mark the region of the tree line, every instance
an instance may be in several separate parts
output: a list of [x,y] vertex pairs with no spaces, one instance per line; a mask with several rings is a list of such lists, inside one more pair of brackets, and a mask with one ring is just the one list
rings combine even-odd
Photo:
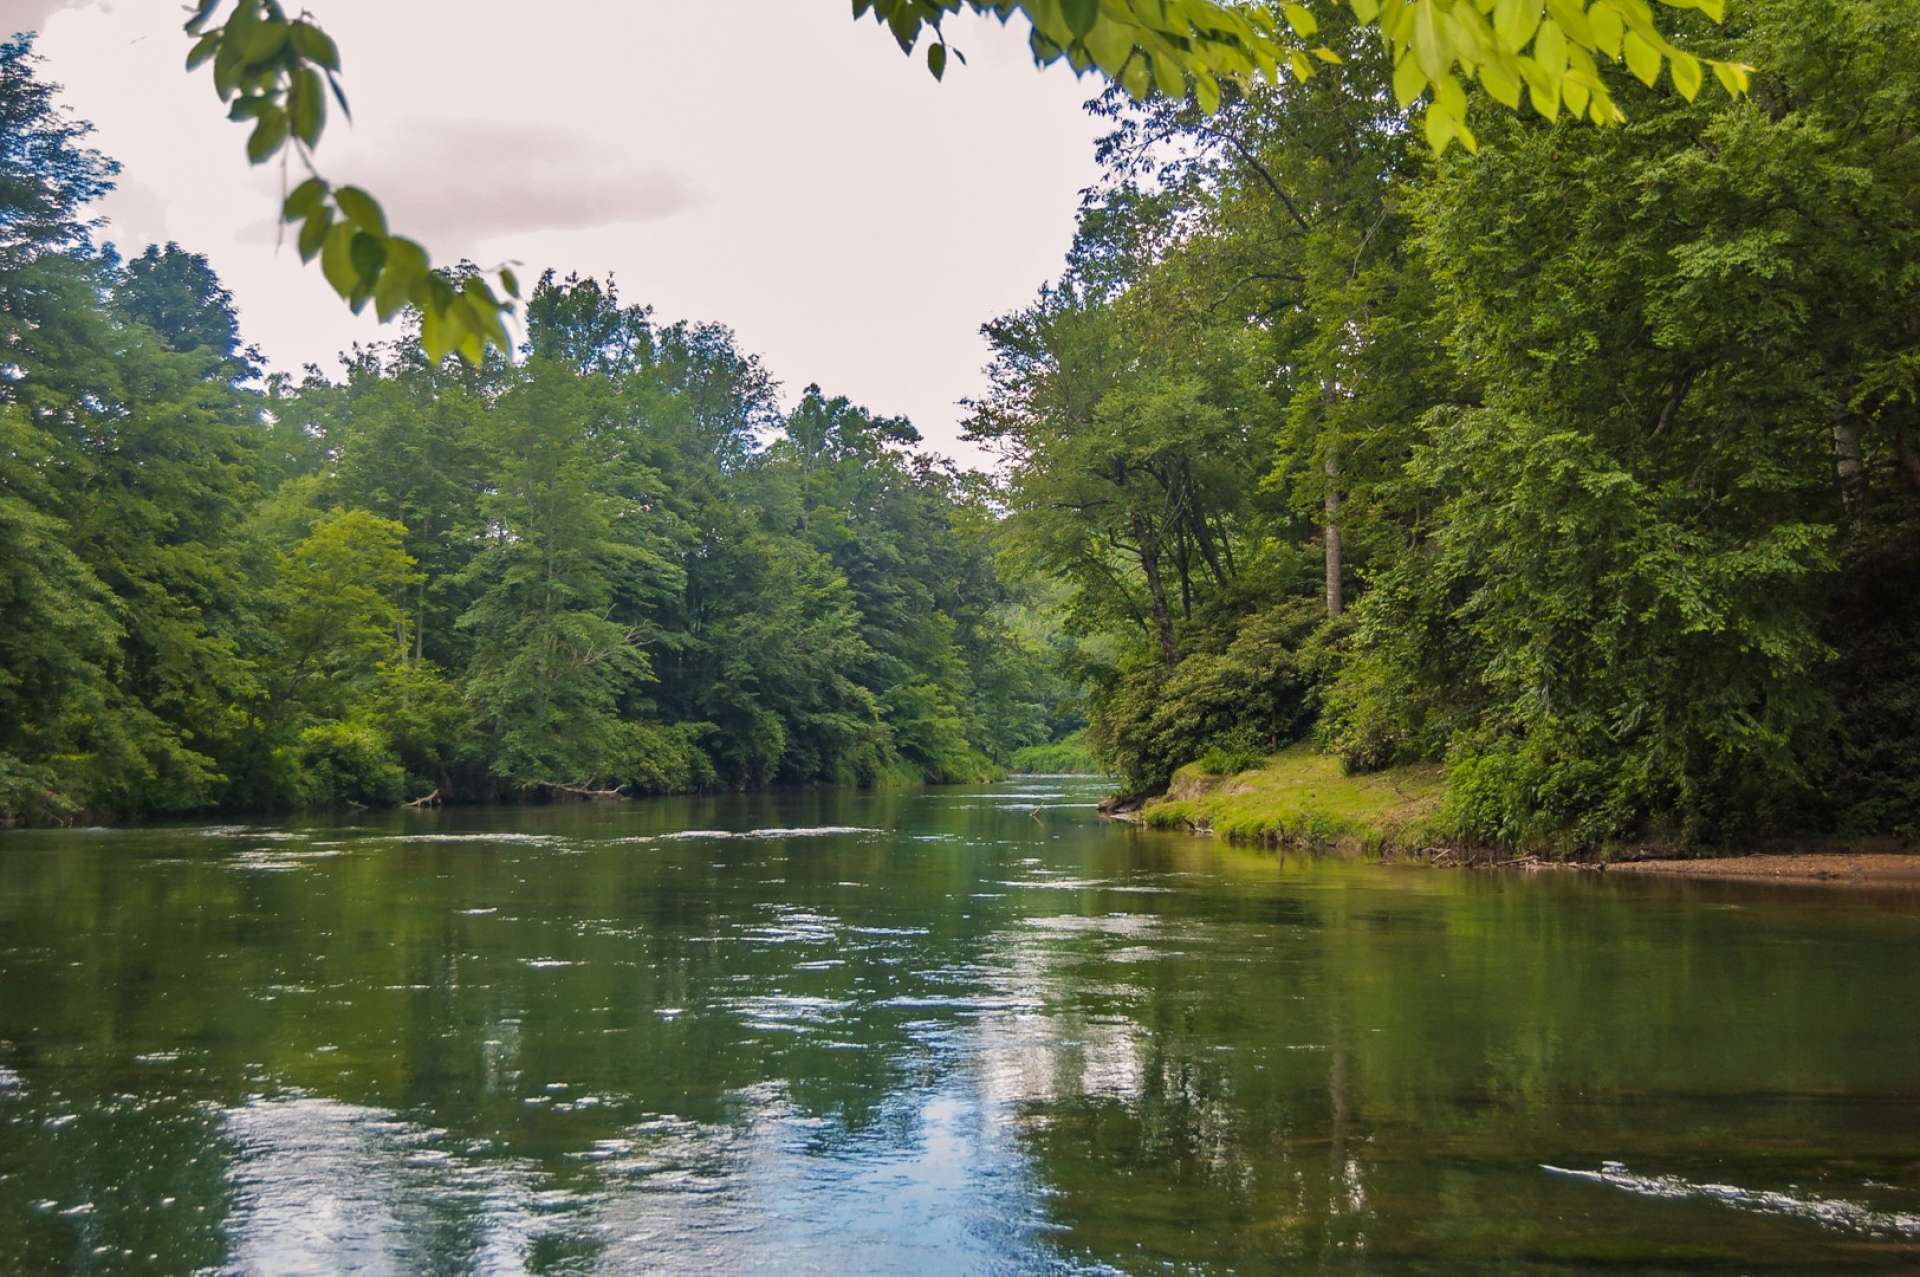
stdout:
[[100,245],[86,206],[111,186],[116,166],[87,146],[88,126],[61,112],[25,38],[0,45],[0,344],[0,817],[22,819],[529,794],[618,789],[626,793],[812,782],[976,779],[1076,724],[1043,619],[995,567],[993,494],[982,478],[918,451],[914,427],[810,387],[786,413],[770,374],[719,325],[661,322],[606,281],[547,273],[530,292],[518,357],[430,363],[414,334],[354,351],[341,375],[266,376],[206,258],[169,243],[126,261]]
[[1227,771],[1309,736],[1357,771],[1444,760],[1450,788],[1441,828],[1476,842],[1584,847],[1638,839],[1729,839],[1773,831],[1910,832],[1920,826],[1920,372],[1920,9],[1910,0],[1746,0],[1724,24],[1675,23],[1706,54],[1761,67],[1747,99],[1689,101],[1624,85],[1625,124],[1602,131],[1495,113],[1474,156],[1435,156],[1393,93],[1394,66],[1362,25],[1322,24],[1342,64],[1309,82],[1231,93],[1219,112],[1105,96],[1104,181],[1088,198],[1067,270],[1029,305],[990,324],[993,383],[969,426],[1009,464],[1010,553],[1029,570],[1065,581],[1073,668],[1090,685],[1091,739],[1134,793],[1154,792],[1195,758]]

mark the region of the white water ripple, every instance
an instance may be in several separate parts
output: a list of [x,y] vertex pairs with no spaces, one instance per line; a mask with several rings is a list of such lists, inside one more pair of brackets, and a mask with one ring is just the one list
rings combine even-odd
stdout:
[[1862,1234],[1920,1236],[1920,1214],[1878,1211],[1861,1204],[1840,1199],[1803,1196],[1769,1190],[1751,1190],[1732,1185],[1694,1182],[1675,1175],[1648,1176],[1633,1174],[1622,1162],[1604,1162],[1599,1170],[1580,1170],[1541,1164],[1541,1169],[1554,1175],[1601,1184],[1644,1196],[1668,1199],[1703,1199],[1751,1212],[1805,1218],[1826,1226]]

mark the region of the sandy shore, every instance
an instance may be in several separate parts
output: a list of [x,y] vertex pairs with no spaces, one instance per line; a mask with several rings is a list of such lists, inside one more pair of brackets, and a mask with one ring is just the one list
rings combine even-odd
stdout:
[[1741,856],[1689,859],[1624,861],[1608,864],[1606,873],[1675,877],[1694,877],[1732,880],[1822,883],[1838,885],[1879,886],[1920,889],[1920,854],[1862,853],[1761,853]]

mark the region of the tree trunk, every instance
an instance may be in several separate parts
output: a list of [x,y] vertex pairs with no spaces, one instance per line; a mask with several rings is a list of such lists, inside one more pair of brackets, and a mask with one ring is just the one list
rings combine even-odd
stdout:
[[1326,605],[1330,617],[1338,617],[1344,611],[1342,542],[1338,522],[1341,501],[1338,486],[1340,465],[1337,451],[1330,447],[1325,461],[1326,487],[1324,500],[1325,518],[1324,532]]
[[1136,510],[1132,515],[1132,528],[1151,599],[1153,619],[1161,651],[1163,665],[1170,671],[1178,664],[1173,622],[1164,581],[1161,574],[1159,546],[1156,534],[1144,516]]
[[1861,427],[1857,419],[1841,418],[1835,421],[1832,428],[1837,475],[1842,498],[1849,513],[1857,518],[1866,509],[1867,489],[1861,442]]
[[418,588],[413,658],[417,662],[423,659],[426,609],[426,585],[425,574],[423,574]]

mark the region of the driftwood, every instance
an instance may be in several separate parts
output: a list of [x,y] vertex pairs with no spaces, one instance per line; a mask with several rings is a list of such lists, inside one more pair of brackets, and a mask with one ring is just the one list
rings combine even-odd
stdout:
[[625,784],[607,789],[597,789],[551,781],[532,782],[532,787],[551,791],[586,800],[611,800],[624,798]]
[[428,794],[420,798],[403,803],[402,807],[410,809],[423,809],[429,807],[437,807],[444,801],[441,789],[437,787]]

